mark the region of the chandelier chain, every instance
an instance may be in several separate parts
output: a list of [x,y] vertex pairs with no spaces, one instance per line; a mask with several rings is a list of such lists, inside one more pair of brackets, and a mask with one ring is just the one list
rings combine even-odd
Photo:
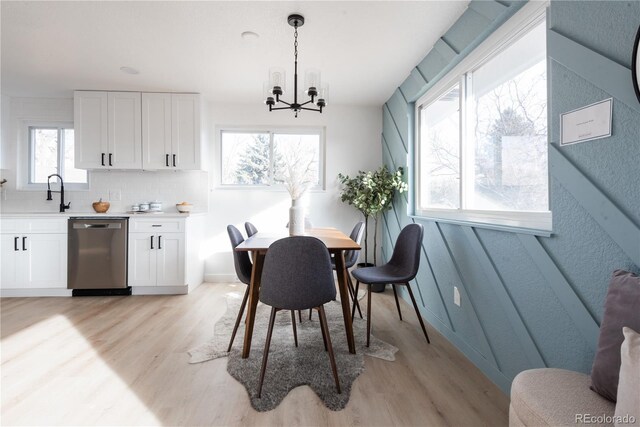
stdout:
[[297,62],[298,52],[298,33],[297,29],[298,27],[296,24],[294,27],[294,57],[296,62]]

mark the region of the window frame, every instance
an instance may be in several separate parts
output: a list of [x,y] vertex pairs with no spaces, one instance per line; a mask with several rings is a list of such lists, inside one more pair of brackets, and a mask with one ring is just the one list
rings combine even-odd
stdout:
[[[33,160],[34,150],[32,136],[32,129],[36,128],[43,129],[58,129],[58,154],[57,159],[58,165],[58,169],[63,168],[64,162],[64,138],[59,137],[63,134],[65,129],[73,129],[75,134],[74,123],[69,121],[23,121],[23,128],[24,136],[23,135],[24,146],[23,157],[26,161],[22,163],[26,165],[23,171],[19,189],[29,191],[39,191],[47,189],[47,183],[36,183],[32,182],[34,165]],[[87,183],[67,183],[66,179],[64,184],[65,190],[74,191],[85,191],[90,189],[91,171],[87,170]],[[62,172],[63,180],[65,178]],[[59,182],[57,179],[53,182]]]
[[[216,128],[216,142],[215,153],[219,160],[215,162],[217,169],[217,173],[213,174],[215,177],[214,188],[226,190],[262,190],[280,192],[285,192],[287,191],[282,184],[274,183],[273,151],[274,145],[274,134],[305,135],[319,135],[319,157],[318,162],[319,184],[309,188],[308,191],[315,192],[322,192],[326,191],[326,149],[325,128],[316,126],[304,127],[244,126],[220,126]],[[270,156],[269,184],[222,184],[222,177],[223,173],[222,166],[222,135],[224,132],[233,133],[262,133],[269,134],[270,142]]]
[[[499,211],[464,209],[466,203],[465,198],[469,196],[468,187],[474,185],[473,180],[467,179],[469,170],[473,170],[473,165],[469,165],[474,156],[469,156],[468,152],[473,149],[473,145],[468,143],[472,130],[466,126],[469,119],[465,106],[472,73],[510,46],[516,41],[546,20],[546,10],[549,2],[530,2],[498,29],[465,58],[448,72],[415,102],[414,110],[415,118],[414,122],[413,163],[415,172],[412,179],[413,185],[412,209],[411,216],[455,224],[549,236],[552,230],[552,216],[548,200],[548,211]],[[460,208],[456,209],[434,208],[420,209],[420,192],[421,170],[420,164],[421,126],[421,111],[438,100],[456,85],[460,85],[460,177],[459,181],[460,201]],[[547,123],[551,123],[549,108],[547,108]],[[550,98],[549,93],[549,85],[547,82],[547,103]],[[547,195],[550,200],[550,178]],[[547,76],[549,76],[549,65],[547,60]],[[550,137],[547,133],[547,145]]]

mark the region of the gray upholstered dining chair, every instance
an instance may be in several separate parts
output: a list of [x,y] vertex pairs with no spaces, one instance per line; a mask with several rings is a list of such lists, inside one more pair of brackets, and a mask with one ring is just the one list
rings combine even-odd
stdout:
[[248,237],[250,237],[257,233],[258,231],[258,229],[250,222],[245,222],[245,229]]
[[[347,270],[347,278],[348,290],[353,303],[352,318],[355,314],[355,310],[357,309],[361,318],[363,318],[359,303],[354,288],[349,271],[356,263],[360,252],[360,250],[350,250],[344,252],[345,266]],[[364,222],[360,221],[354,227],[349,237],[360,246],[362,239],[364,232]],[[331,260],[333,269],[336,270],[335,259],[332,255]],[[312,310],[309,313],[309,321],[312,317]]]
[[[235,251],[235,248],[244,241],[244,239],[240,231],[233,225],[228,225],[227,229],[231,244],[234,261],[234,265],[238,279],[247,286],[244,294],[239,313],[238,314],[228,346],[228,352],[231,350],[239,325],[247,303],[249,292],[249,286],[251,278],[252,264],[249,258],[248,252],[241,252]],[[298,346],[297,337],[296,322],[294,312],[291,312],[295,345]]]
[[278,240],[270,246],[265,258],[261,279],[261,285],[259,299],[263,303],[272,307],[270,317],[258,387],[258,398],[260,398],[267,364],[269,351],[276,313],[281,310],[290,310],[317,309],[319,313],[322,335],[325,348],[328,352],[337,392],[341,393],[340,384],[324,308],[324,304],[335,299],[336,293],[329,253],[326,246],[318,238],[303,236],[295,236]]
[[391,258],[388,263],[381,266],[362,268],[353,271],[353,276],[357,279],[355,290],[356,296],[361,282],[368,285],[367,324],[367,342],[365,346],[369,347],[371,323],[371,284],[392,284],[396,304],[401,321],[402,317],[396,289],[396,285],[406,285],[412,302],[427,342],[430,343],[430,341],[417,305],[409,282],[414,279],[418,271],[420,259],[420,250],[423,237],[423,226],[419,224],[410,224],[403,228],[399,235]]

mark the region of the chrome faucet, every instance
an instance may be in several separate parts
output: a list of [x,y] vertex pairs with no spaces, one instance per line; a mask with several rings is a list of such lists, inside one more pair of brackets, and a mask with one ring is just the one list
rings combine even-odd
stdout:
[[[57,174],[52,174],[48,176],[47,188],[47,201],[53,200],[52,197],[52,193],[60,193],[61,197],[59,208],[59,212],[64,213],[66,209],[70,209],[70,202],[65,205],[64,202],[64,185],[63,180],[61,176]],[[60,184],[60,191],[52,191],[50,188],[50,179],[54,176],[58,177]]]

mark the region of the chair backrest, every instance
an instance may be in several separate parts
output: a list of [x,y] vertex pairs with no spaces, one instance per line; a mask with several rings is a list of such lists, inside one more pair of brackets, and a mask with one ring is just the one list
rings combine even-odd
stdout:
[[235,270],[239,280],[243,283],[250,284],[252,267],[248,252],[241,252],[235,251],[236,246],[245,241],[240,231],[233,225],[228,225],[227,229],[231,244],[234,261]]
[[413,280],[419,269],[420,255],[420,250],[423,238],[423,225],[414,223],[408,225],[403,228],[398,237],[394,248],[392,256],[388,264],[396,267],[398,276],[406,277],[408,281]]
[[305,236],[295,236],[278,240],[269,247],[265,259],[261,279],[259,299],[264,303],[273,307],[289,310],[299,310],[317,307],[336,298],[336,293],[329,253],[326,246],[317,238]]
[[[364,232],[364,222],[360,221],[354,227],[349,237],[360,246],[362,239]],[[345,251],[344,255],[346,268],[350,268],[354,266],[357,261],[360,251],[361,250],[348,250],[350,251]]]
[[245,229],[248,237],[250,237],[257,233],[258,231],[258,229],[250,222],[245,222]]

